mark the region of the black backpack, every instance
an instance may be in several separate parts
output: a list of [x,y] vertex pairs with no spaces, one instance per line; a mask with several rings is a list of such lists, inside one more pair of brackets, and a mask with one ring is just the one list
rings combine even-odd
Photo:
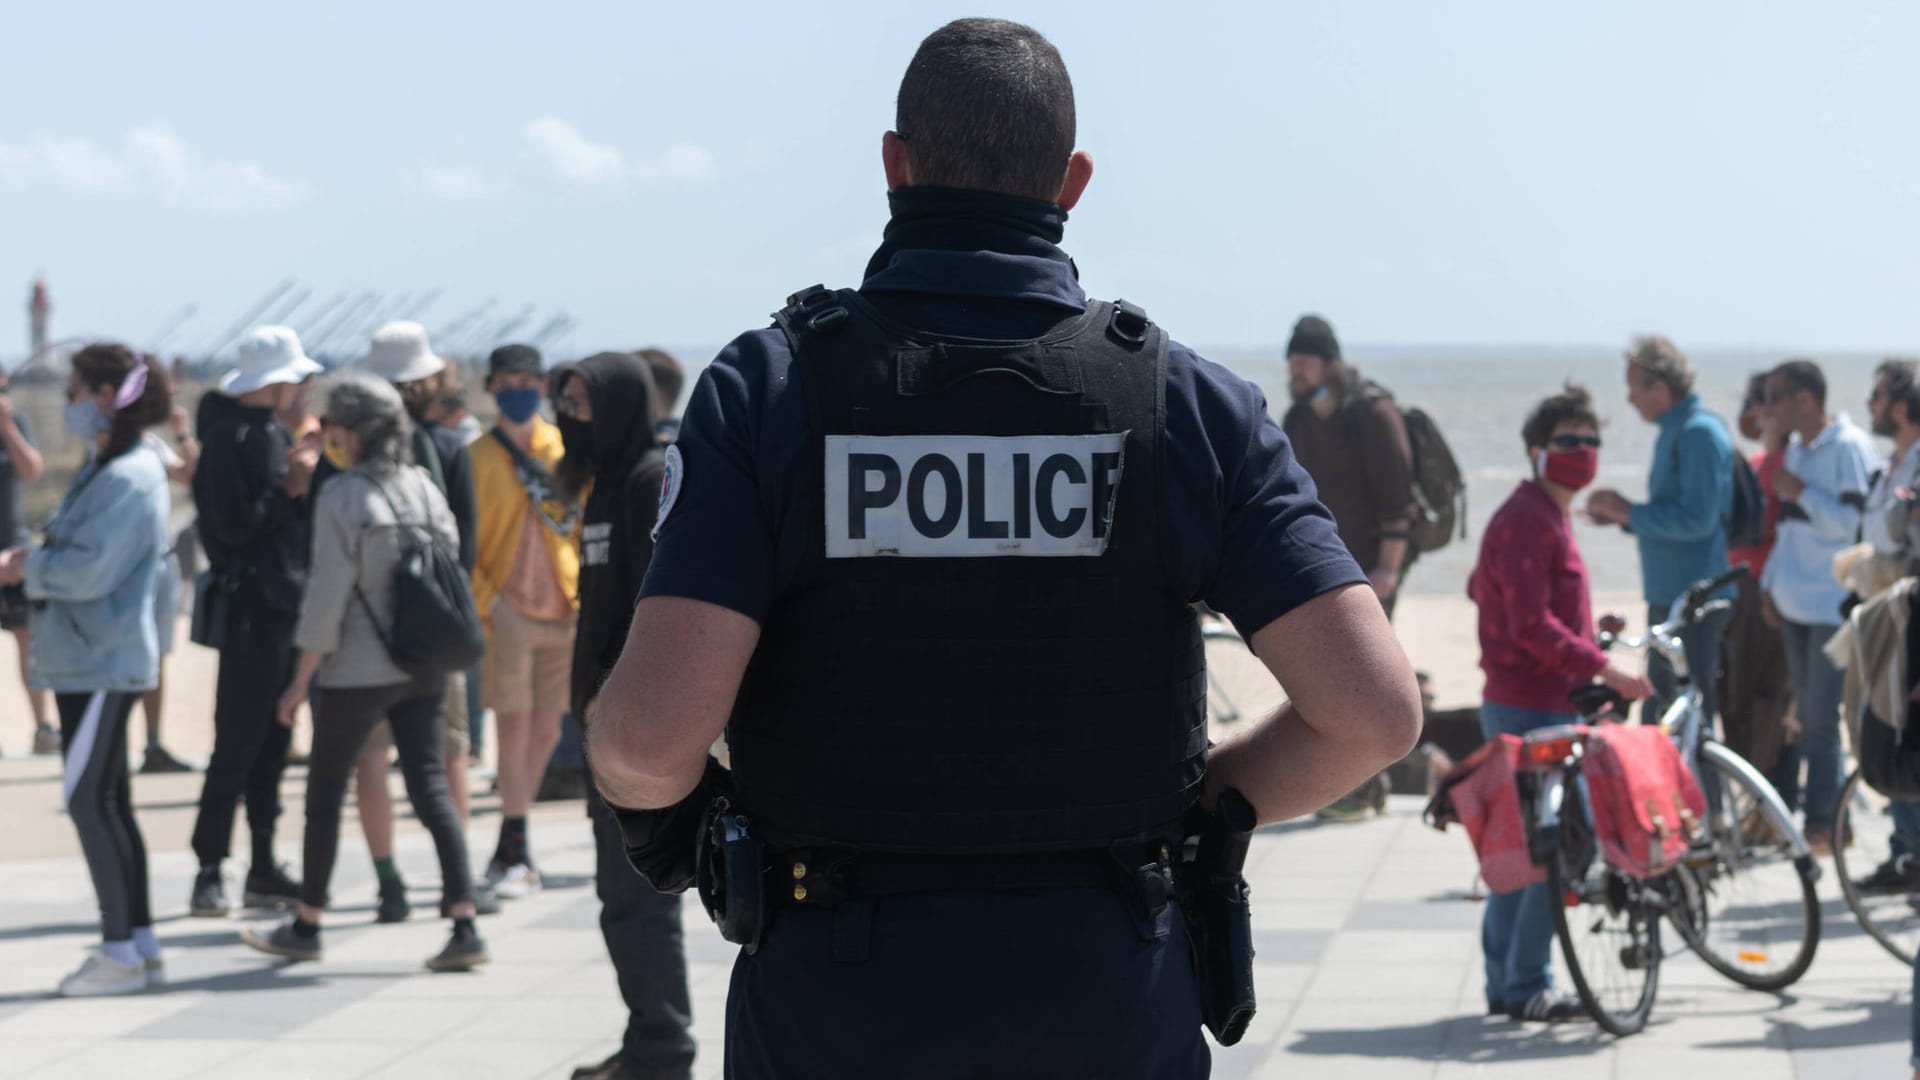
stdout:
[[[1732,454],[1732,496],[1729,507],[1722,521],[1728,546],[1735,549],[1756,547],[1765,542],[1765,494],[1756,473],[1735,445]],[[1680,468],[1679,444],[1677,438],[1672,449],[1672,463],[1676,473]]]
[[1466,485],[1459,466],[1436,422],[1419,407],[1401,408],[1387,389],[1369,381],[1355,405],[1353,420],[1357,425],[1362,411],[1382,400],[1393,402],[1401,414],[1411,450],[1410,472],[1415,506],[1411,518],[1408,538],[1411,557],[1446,547],[1456,536],[1466,539],[1467,502]]
[[355,592],[393,662],[409,675],[417,679],[441,677],[470,668],[484,657],[486,646],[484,630],[472,596],[469,578],[456,555],[436,540],[424,524],[417,526],[404,521],[391,497],[377,480],[372,482],[392,511],[402,536],[402,548],[392,576],[394,597],[392,626],[383,629],[363,593],[355,585]]

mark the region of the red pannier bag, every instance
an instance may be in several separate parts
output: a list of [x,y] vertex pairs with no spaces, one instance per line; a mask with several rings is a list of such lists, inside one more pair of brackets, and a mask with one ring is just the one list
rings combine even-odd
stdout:
[[1545,882],[1546,870],[1532,862],[1526,827],[1522,817],[1517,783],[1523,740],[1503,733],[1483,745],[1446,774],[1426,811],[1427,822],[1444,831],[1446,825],[1456,821],[1464,826],[1479,860],[1482,878],[1494,893],[1507,893]]
[[1591,728],[1583,770],[1589,792],[1595,835],[1606,862],[1630,876],[1649,879],[1671,870],[1685,854],[1706,812],[1705,800],[1697,782],[1668,735],[1658,727],[1609,724]]

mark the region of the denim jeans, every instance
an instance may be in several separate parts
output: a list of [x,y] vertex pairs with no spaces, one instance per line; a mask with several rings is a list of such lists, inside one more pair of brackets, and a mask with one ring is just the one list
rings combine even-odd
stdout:
[[[1545,883],[1508,893],[1489,895],[1483,915],[1482,942],[1486,976],[1486,999],[1490,1008],[1519,1009],[1536,993],[1551,986],[1551,957],[1555,932],[1551,893]],[[1578,715],[1517,708],[1486,702],[1481,707],[1481,728],[1488,740],[1500,734],[1522,735],[1540,727],[1578,722]]]
[[[1677,634],[1684,647],[1692,685],[1701,692],[1703,699],[1702,735],[1714,733],[1718,706],[1717,695],[1722,641],[1732,614],[1729,610],[1707,614],[1698,622],[1682,627]],[[1642,723],[1656,722],[1679,696],[1677,674],[1668,659],[1656,650],[1649,649],[1647,661],[1647,674],[1655,693],[1642,705]],[[1668,619],[1669,609],[1655,606],[1649,609],[1649,626],[1657,625]]]
[[1891,855],[1920,856],[1920,802],[1893,801],[1888,806],[1895,830],[1890,842]]
[[[1806,624],[1783,621],[1781,630],[1796,701],[1796,713],[1802,729],[1801,742],[1786,748],[1775,774],[1769,777],[1790,808],[1804,809],[1805,826],[1809,830],[1832,828],[1837,797],[1845,778],[1839,714],[1843,689],[1843,675],[1825,655],[1824,647],[1839,627],[1835,625]],[[1799,779],[1802,761],[1807,766],[1804,790]]]

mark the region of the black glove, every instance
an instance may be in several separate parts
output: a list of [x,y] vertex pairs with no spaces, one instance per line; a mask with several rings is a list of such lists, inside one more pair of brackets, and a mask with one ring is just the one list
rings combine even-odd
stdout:
[[681,894],[694,883],[700,826],[706,810],[714,798],[731,790],[730,773],[709,755],[701,781],[689,795],[671,807],[648,810],[631,810],[608,804],[620,828],[629,863],[658,893]]

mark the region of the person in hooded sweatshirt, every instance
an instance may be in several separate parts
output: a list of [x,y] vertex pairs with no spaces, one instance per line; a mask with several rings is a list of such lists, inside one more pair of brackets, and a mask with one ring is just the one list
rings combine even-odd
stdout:
[[[655,426],[658,396],[646,361],[630,353],[601,353],[554,374],[552,386],[565,453],[556,476],[569,500],[589,491],[583,510],[578,591],[580,602],[570,690],[572,713],[590,723],[592,701],[619,657],[653,549],[652,534],[671,448],[661,451]],[[620,829],[594,785],[587,784],[587,804],[596,840],[596,889],[602,904],[601,927],[630,1017],[618,1051],[604,1061],[575,1070],[574,1080],[690,1076],[696,1045],[690,1032],[691,1012],[678,896],[657,893],[628,863]]]

